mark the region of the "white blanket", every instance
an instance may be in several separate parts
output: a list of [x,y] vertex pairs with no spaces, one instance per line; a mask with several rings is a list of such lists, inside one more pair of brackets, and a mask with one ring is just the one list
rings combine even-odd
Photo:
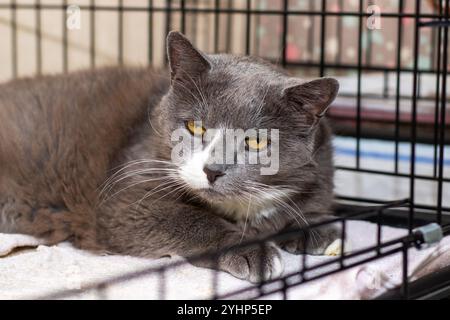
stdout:
[[[67,243],[51,246],[40,245],[39,240],[28,236],[0,234],[0,299],[19,299],[41,297],[53,292],[68,289],[82,289],[90,283],[104,280],[118,275],[172,262],[182,258],[166,258],[153,260],[124,256],[100,256],[76,249]],[[389,288],[401,282],[401,254],[395,254],[390,256],[288,289],[287,295],[288,299],[363,299],[372,298]],[[183,265],[165,273],[166,284],[163,293],[158,275],[148,275],[129,281],[116,284],[108,287],[101,292],[90,290],[69,298],[96,299],[100,298],[119,299],[157,299],[163,297],[169,299],[205,299],[211,297],[213,291],[212,280],[214,271],[195,267],[188,264]],[[419,277],[450,264],[450,237],[445,237],[438,246],[419,251],[411,248],[409,254],[410,272],[414,273],[413,278]],[[376,225],[367,222],[348,221],[348,238],[353,251],[376,244]],[[247,282],[239,280],[223,272],[218,272],[218,293],[222,294],[252,285]],[[285,275],[300,269],[302,257],[282,252],[285,265]],[[394,239],[406,234],[405,230],[383,226],[382,235],[383,240]],[[322,257],[307,256],[308,267],[336,257]],[[313,276],[337,267],[335,265],[310,272],[308,276]],[[273,299],[282,298],[281,293],[266,297]],[[242,298],[250,297],[248,293],[237,297]]]

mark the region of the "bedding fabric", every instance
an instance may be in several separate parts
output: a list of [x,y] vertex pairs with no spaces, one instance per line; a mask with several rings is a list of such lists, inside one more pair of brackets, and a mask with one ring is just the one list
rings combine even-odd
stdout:
[[[53,292],[70,289],[80,290],[80,294],[68,298],[97,299],[103,298],[112,299],[208,299],[213,293],[213,277],[216,271],[198,268],[186,263],[165,273],[165,284],[164,289],[157,274],[151,274],[107,287],[103,292],[82,290],[88,283],[102,281],[126,273],[138,271],[154,266],[159,266],[182,260],[178,257],[153,260],[126,256],[102,256],[75,249],[67,243],[51,246],[42,245],[38,239],[24,235],[0,234],[0,299],[23,299],[43,297]],[[402,254],[396,254],[290,288],[287,292],[288,299],[370,299],[400,283]],[[436,246],[423,250],[410,249],[409,256],[410,275],[413,280],[450,264],[450,237],[446,237]],[[354,251],[376,244],[377,228],[375,224],[359,221],[348,221],[348,241],[347,248]],[[251,286],[248,282],[242,281],[222,272],[217,272],[217,290],[220,295],[242,288]],[[285,265],[285,275],[300,270],[303,257],[282,252]],[[406,234],[406,230],[388,227],[382,227],[382,241],[398,238]],[[306,256],[307,267],[335,257]],[[338,268],[337,263],[306,273],[310,277]],[[249,298],[256,292],[247,292],[233,298]],[[282,299],[281,292],[265,297],[269,299]],[[370,253],[347,262],[351,263],[374,254]],[[294,276],[290,281],[299,281]],[[279,284],[273,283],[274,288]]]

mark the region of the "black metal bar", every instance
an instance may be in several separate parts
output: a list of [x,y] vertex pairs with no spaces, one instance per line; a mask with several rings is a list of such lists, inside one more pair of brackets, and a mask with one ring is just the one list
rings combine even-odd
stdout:
[[402,252],[402,298],[404,299],[408,299],[409,293],[408,271],[408,249],[409,247],[406,241],[403,241]]
[[[447,21],[443,20],[437,20],[439,21],[434,21],[422,22],[418,25],[421,27],[443,27],[445,28],[450,27],[450,23],[447,19]],[[435,17],[438,18],[440,17]]]
[[[395,165],[395,172],[398,173],[399,171],[399,147],[400,125],[399,126],[400,119],[400,97],[401,89],[400,91],[401,83],[401,54],[403,34],[403,24],[401,19],[398,19],[397,24],[397,35],[396,70],[396,89],[395,112]],[[404,0],[399,0],[399,5],[398,12],[399,14],[403,13],[404,7]]]
[[[387,202],[388,201],[384,200],[370,198],[359,196],[360,197],[343,196],[341,195],[337,197],[340,200],[350,201],[352,202],[367,203],[378,204]],[[416,203],[415,205],[415,209],[418,210],[424,210],[431,211],[434,215],[436,212],[436,206]],[[450,213],[450,207],[442,207],[442,211],[448,213]]]
[[62,29],[63,35],[62,39],[63,51],[62,55],[63,67],[63,71],[65,74],[68,70],[68,26],[66,25],[67,17],[67,0],[63,0],[62,21]]
[[[372,199],[360,197],[354,197],[338,195],[337,198],[341,200],[344,200],[362,202],[376,204],[391,205],[393,201],[378,199]],[[395,204],[395,208],[396,207],[406,206],[409,202],[409,199],[404,199]]]
[[215,4],[214,9],[215,7],[214,16],[214,52],[216,52],[216,54],[219,50],[219,32],[220,14],[219,16],[220,10],[220,0],[215,0]]
[[283,21],[282,28],[281,57],[282,66],[286,68],[287,58],[287,46],[288,26],[288,9],[289,11],[288,4],[289,6],[288,0],[284,0],[283,3],[283,15],[282,17]]
[[[336,59],[335,63],[339,65],[342,61],[342,50],[343,30],[343,20],[341,17],[337,17],[337,24],[336,31],[337,43],[338,45]],[[344,4],[344,0],[339,0],[338,4],[342,11],[342,9]]]
[[118,64],[123,65],[124,61],[123,42],[124,38],[123,37],[123,29],[124,11],[123,0],[119,0],[118,9]]
[[[435,112],[434,124],[435,122],[433,142],[434,146],[434,157],[433,176],[437,178],[438,164],[438,153],[439,139],[438,132],[440,121],[439,117],[440,113],[439,114],[440,99],[439,95],[440,89],[440,72],[441,64],[442,42],[442,27],[438,26],[437,38],[437,48],[435,49],[437,57],[436,58],[436,82],[435,107],[434,114]],[[442,1],[439,1],[439,11],[442,16],[443,13]]]
[[409,197],[411,202],[410,204],[409,217],[409,231],[411,234],[413,227],[414,212],[415,198],[415,175],[416,165],[415,161],[416,153],[417,120],[417,101],[418,79],[418,68],[420,37],[420,30],[419,26],[420,18],[420,0],[416,0],[416,8],[414,46],[414,63],[413,84],[412,114],[411,127],[411,150],[410,173],[410,193]]
[[251,38],[250,40],[251,32],[251,10],[252,2],[251,0],[247,0],[246,5],[247,3],[246,18],[246,27],[245,50],[246,55],[250,55],[251,47]]
[[382,222],[381,224],[382,218],[383,210],[381,209],[377,211],[377,249],[377,253],[378,255],[381,254],[381,250],[382,236]]
[[[321,18],[321,27],[320,44],[321,42],[320,49],[320,64],[319,62],[320,68],[320,77],[323,77],[325,74],[325,57],[326,47],[325,49],[326,44],[325,40],[326,34],[326,15],[322,13]],[[326,0],[322,0],[321,5],[322,12],[326,12]]]
[[[406,229],[408,226],[408,222],[407,207],[400,207],[402,208],[384,210],[382,215],[374,215],[373,213],[369,213],[366,215],[361,215],[352,219],[360,220],[377,224],[380,222],[383,226],[387,226]],[[361,199],[352,200],[341,200],[339,196],[339,201],[336,205],[334,214],[337,216],[344,216],[363,209],[370,205],[369,203],[365,202]],[[415,228],[436,222],[436,211],[416,208],[415,218],[414,222]],[[450,225],[450,215],[444,213],[443,218],[442,225]],[[381,238],[382,242],[383,238]]]
[[[359,21],[358,52],[358,57],[357,80],[357,85],[356,108],[356,164],[356,168],[359,169],[360,165],[361,133],[361,103],[362,99],[361,92],[362,88],[361,84],[362,78],[362,46],[363,24],[363,16],[359,16]],[[359,0],[359,12],[363,12],[363,0]]]
[[[437,207],[437,222],[440,224],[442,220],[442,212],[443,190],[444,163],[444,159],[445,155],[444,152],[445,144],[444,146],[445,136],[446,117],[447,99],[447,85],[448,63],[448,28],[444,28],[443,49],[442,77],[441,109],[440,137],[439,168],[438,184]],[[446,0],[445,5],[445,21],[449,19],[450,0]]]
[[[387,171],[368,169],[363,168],[359,168],[343,166],[339,165],[341,166],[336,166],[336,169],[340,170],[353,171],[364,173],[368,173],[381,175],[397,177],[409,178],[410,176],[409,174],[403,173],[398,173]],[[432,181],[436,181],[436,180],[433,176],[429,176],[417,174],[415,174],[414,178],[418,179]],[[445,182],[450,182],[450,178],[443,178],[442,181]]]
[[36,71],[37,75],[41,75],[42,73],[42,18],[40,6],[41,4],[41,0],[36,0],[36,8],[35,12],[36,26],[35,34],[36,40]]
[[385,71],[383,73],[383,91],[382,95],[384,99],[387,99],[389,95],[389,72]]
[[342,221],[341,240],[341,248],[340,259],[339,263],[342,269],[345,265],[344,266],[345,259],[345,250],[346,250],[345,246],[347,234],[347,229],[346,220],[344,220]]
[[288,299],[287,292],[288,287],[287,282],[284,278],[283,280],[282,293],[282,298],[283,300],[287,300]]
[[181,31],[184,35],[186,32],[186,5],[185,0],[181,0],[180,6],[181,8],[181,19],[180,23],[181,27]]

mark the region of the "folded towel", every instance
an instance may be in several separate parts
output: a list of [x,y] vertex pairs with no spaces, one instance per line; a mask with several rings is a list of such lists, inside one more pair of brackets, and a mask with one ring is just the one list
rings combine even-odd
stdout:
[[[82,290],[80,294],[69,298],[96,299],[102,298],[121,299],[206,299],[211,297],[214,291],[213,281],[214,273],[217,277],[217,293],[222,294],[251,286],[248,282],[237,279],[226,273],[195,267],[187,263],[165,272],[162,279],[161,275],[156,273],[114,284],[99,291],[82,291],[84,287],[93,282],[101,281],[126,273],[139,271],[154,266],[160,266],[182,260],[180,257],[166,258],[153,260],[126,256],[107,255],[103,256],[76,249],[67,243],[51,246],[40,245],[40,241],[32,237],[21,235],[0,234],[0,274],[0,299],[16,299],[42,297],[53,292],[68,289]],[[287,294],[288,299],[365,299],[372,298],[401,282],[402,270],[401,265],[402,257],[399,253],[367,263],[315,280],[288,289]],[[450,264],[450,237],[445,237],[438,246],[422,250],[410,249],[408,256],[412,279],[420,277]],[[377,225],[362,221],[347,221],[348,237],[352,250],[358,250],[376,244]],[[282,252],[286,275],[301,269],[302,257]],[[386,241],[404,236],[406,230],[383,226],[382,231],[382,240]],[[306,262],[308,266],[324,262],[335,257],[307,255]],[[339,267],[335,264],[308,272],[307,276],[311,277]],[[250,298],[254,292],[246,292],[234,298]],[[281,292],[265,297],[271,299],[282,298]],[[35,247],[36,248],[12,252],[16,247]],[[365,259],[375,253],[367,253]],[[350,263],[362,257],[352,259]]]

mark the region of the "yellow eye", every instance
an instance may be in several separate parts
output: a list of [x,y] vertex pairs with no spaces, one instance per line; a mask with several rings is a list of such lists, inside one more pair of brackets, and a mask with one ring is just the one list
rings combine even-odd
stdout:
[[248,146],[248,149],[257,151],[265,149],[270,143],[270,142],[267,138],[263,137],[255,138],[257,137],[247,137],[245,141],[246,141],[246,145]]
[[186,127],[192,135],[198,135],[202,136],[206,131],[206,130],[201,124],[201,122],[192,120],[188,120],[190,121],[186,121]]

